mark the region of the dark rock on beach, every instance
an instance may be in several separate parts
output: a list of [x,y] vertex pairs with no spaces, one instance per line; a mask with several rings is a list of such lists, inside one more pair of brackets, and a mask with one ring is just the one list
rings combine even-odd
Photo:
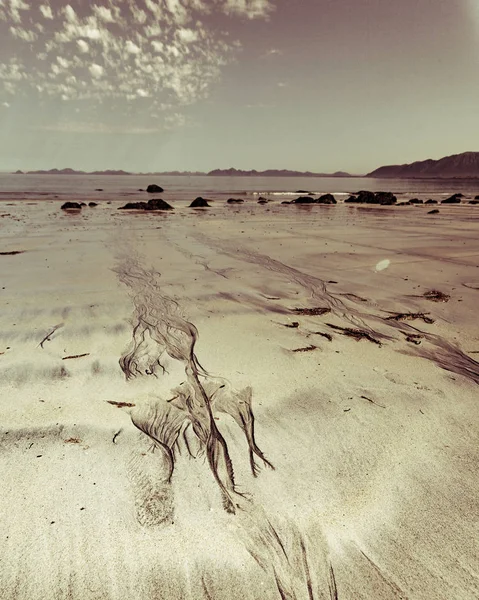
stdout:
[[396,196],[390,192],[376,192],[376,193],[366,190],[362,190],[356,194],[351,196],[344,201],[347,203],[358,203],[386,205],[391,205],[396,204],[397,200]]
[[75,202],[65,202],[61,207],[62,210],[81,210],[82,206],[82,204]]
[[89,202],[88,206],[91,207],[95,207],[99,205],[95,202]]
[[95,191],[101,192],[104,190],[102,188],[99,188],[95,189]]
[[244,200],[240,198],[237,199],[233,198],[229,198],[227,201],[228,204],[233,204],[244,203]]
[[432,204],[436,204],[438,203],[437,200],[429,199],[424,203],[429,205]]
[[479,200],[479,195],[476,195],[474,199],[477,200]]
[[438,209],[434,209],[430,211],[429,210],[427,214],[438,214],[440,211]]
[[398,202],[397,206],[410,206],[411,204],[411,203],[407,201],[404,201],[399,203]]
[[460,194],[454,194],[454,195],[446,199],[442,200],[441,204],[457,204],[461,203],[461,199],[462,195]]
[[162,187],[155,184],[149,184],[146,190],[149,193],[161,193],[165,190]]
[[393,205],[397,203],[397,199],[395,195],[390,192],[377,192],[375,195],[375,202],[373,203],[378,203],[381,205]]
[[316,201],[316,203],[321,204],[337,204],[337,202],[333,195],[328,193],[319,197]]
[[479,204],[479,196],[477,200],[471,200],[470,199],[469,204],[474,205],[475,205]]
[[424,203],[423,200],[415,198],[414,198],[409,201],[411,205],[412,204],[422,204]]
[[162,210],[170,210],[174,208],[166,202],[161,199],[152,199],[147,202],[134,202],[128,203],[124,206],[118,209],[133,210],[153,211]]
[[190,208],[203,208],[210,207],[207,200],[201,197],[197,197],[190,205]]

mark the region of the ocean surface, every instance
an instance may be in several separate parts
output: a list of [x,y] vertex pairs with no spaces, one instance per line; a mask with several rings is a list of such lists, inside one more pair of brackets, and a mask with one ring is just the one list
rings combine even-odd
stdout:
[[[296,197],[300,189],[316,194],[333,193],[338,201],[343,200],[352,193],[360,190],[381,191],[390,191],[397,195],[400,201],[417,197],[423,199],[431,198],[440,200],[454,193],[463,193],[468,200],[479,194],[479,180],[416,180],[359,178],[273,177],[243,177],[177,176],[149,177],[133,175],[129,176],[45,175],[18,175],[2,173],[0,177],[0,201],[13,200],[74,200],[85,201],[89,200],[132,201],[142,199],[161,197],[168,202],[188,203],[198,196],[219,200],[224,200],[233,197],[254,201],[261,195],[278,201]],[[147,187],[150,183],[156,183],[165,189],[164,193],[151,195],[137,190]]]

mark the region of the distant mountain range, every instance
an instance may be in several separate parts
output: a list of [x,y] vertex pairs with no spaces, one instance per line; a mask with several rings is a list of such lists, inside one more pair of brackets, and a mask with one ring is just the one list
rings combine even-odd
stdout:
[[24,175],[24,174],[31,175],[88,175],[93,176],[97,175],[128,176],[136,175],[143,176],[151,176],[170,175],[174,176],[179,175],[185,176],[186,175],[192,175],[194,176],[205,175],[205,173],[199,172],[184,172],[176,171],[156,173],[134,173],[121,170],[107,170],[87,172],[86,171],[76,170],[70,168],[58,169],[53,169],[47,170],[25,171],[18,170],[13,174]]
[[450,156],[437,160],[430,159],[409,164],[385,166],[378,168],[370,173],[365,177],[383,178],[479,178],[479,152],[467,152]]
[[[379,178],[397,178],[401,179],[412,178],[479,178],[479,152],[467,152],[435,160],[429,159],[408,164],[383,166],[369,173],[364,177]],[[149,177],[170,176],[210,176],[233,177],[331,177],[340,178],[359,177],[346,172],[340,171],[331,174],[310,172],[310,171],[281,170],[273,169],[261,171],[254,170],[244,170],[232,168],[226,169],[217,169],[207,172],[174,171],[162,172],[134,173],[121,170],[108,170],[88,172],[66,168],[64,169],[57,169],[30,171],[24,172],[19,170],[14,174],[43,175],[91,175],[129,176],[133,175]]]
[[132,175],[141,176],[218,176],[241,177],[245,176],[249,177],[253,176],[262,177],[353,177],[349,174],[344,172],[338,172],[331,174],[317,173],[288,170],[270,170],[260,171],[252,170],[246,171],[232,168],[228,169],[217,169],[207,173],[203,172],[186,172],[176,171],[149,173],[134,173],[121,170],[109,170],[88,172],[66,168],[64,169],[57,169],[30,171],[25,172],[18,170],[13,174],[24,175],[88,175],[92,176],[99,175],[124,176]]
[[208,176],[221,176],[240,177],[245,176],[250,177],[254,176],[255,177],[354,177],[347,172],[337,172],[332,174],[316,173],[308,171],[304,172],[291,170],[267,170],[263,171],[251,170],[240,170],[233,168],[227,169],[217,169],[207,173]]

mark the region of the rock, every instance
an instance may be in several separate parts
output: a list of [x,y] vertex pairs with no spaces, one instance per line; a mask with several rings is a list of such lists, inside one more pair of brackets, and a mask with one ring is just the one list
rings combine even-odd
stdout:
[[427,214],[438,214],[440,211],[438,209],[434,209],[430,211],[429,210]]
[[390,192],[378,192],[373,196],[375,196],[374,201],[373,203],[377,204],[386,205],[393,205],[397,203],[397,199],[395,195]]
[[207,200],[201,197],[198,197],[190,204],[190,208],[201,208],[210,207]]
[[95,191],[101,192],[104,190],[102,188],[99,188],[95,189]]
[[357,193],[355,201],[359,203],[375,203],[375,195],[373,192],[367,191],[362,190]]
[[448,198],[441,201],[441,204],[457,204],[461,203],[461,198],[459,195],[455,194],[454,195]]
[[474,200],[479,200],[479,195],[478,195],[476,196],[475,196]]
[[397,198],[390,192],[382,192],[382,191],[374,193],[370,191],[363,190],[354,195],[351,196],[344,201],[347,203],[363,203],[370,204],[391,205],[396,204]]
[[146,190],[149,193],[161,193],[165,190],[163,188],[155,184],[149,184]]
[[94,202],[89,202],[88,206],[90,207],[94,207],[98,206],[98,204]]
[[475,200],[473,200],[469,201],[469,204],[474,205],[475,205],[479,204],[479,199]]
[[315,202],[319,204],[337,204],[337,202],[333,195],[328,193],[319,197]]
[[429,199],[424,203],[429,205],[431,204],[435,204],[439,203],[437,201],[432,199]]
[[415,198],[409,201],[410,204],[422,204],[424,203],[423,200],[422,200]]
[[143,192],[146,191],[142,188],[138,189],[139,192]]
[[282,201],[281,204],[284,205],[288,205],[292,203],[293,202],[287,201]]
[[402,206],[411,205],[410,202],[406,201],[404,201],[399,203],[398,202],[397,206]]
[[80,205],[81,207],[86,206],[86,203],[85,202],[81,202]]
[[244,203],[244,200],[242,199],[229,198],[227,201],[227,203],[231,204],[240,203]]
[[258,202],[258,204],[262,204],[263,205],[268,203],[268,200],[263,198],[264,199],[259,199]]
[[124,206],[118,209],[133,210],[155,211],[157,210],[172,210],[173,207],[161,199],[152,199],[147,202],[136,202],[128,203]]
[[80,203],[74,202],[65,202],[61,207],[62,210],[81,210],[82,206]]
[[294,193],[301,194],[312,195],[312,192],[311,192],[304,190],[298,190]]

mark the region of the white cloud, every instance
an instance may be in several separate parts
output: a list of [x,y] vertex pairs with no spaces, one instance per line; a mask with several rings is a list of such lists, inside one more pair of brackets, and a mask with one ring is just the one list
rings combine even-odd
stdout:
[[127,40],[125,44],[125,48],[127,53],[132,54],[139,54],[141,51],[139,47],[133,42],[131,40]]
[[237,15],[245,17],[249,19],[263,18],[267,18],[274,9],[273,1],[269,0],[225,0],[224,9],[227,14]]
[[87,53],[89,50],[89,46],[87,42],[86,42],[82,39],[77,39],[76,42],[79,49],[82,53]]
[[48,5],[41,5],[40,4],[39,9],[42,15],[45,19],[51,20],[54,18],[52,10],[50,6]]
[[104,73],[104,68],[100,65],[96,64],[92,64],[89,68],[89,70],[92,76],[96,79],[98,79],[102,77]]
[[29,30],[19,27],[15,27],[11,26],[10,31],[13,37],[23,40],[30,43],[35,41],[38,39],[38,35],[33,31]]
[[98,17],[98,19],[107,23],[111,23],[115,22],[115,20],[112,13],[112,10],[103,6],[94,5],[93,10],[94,14]]

